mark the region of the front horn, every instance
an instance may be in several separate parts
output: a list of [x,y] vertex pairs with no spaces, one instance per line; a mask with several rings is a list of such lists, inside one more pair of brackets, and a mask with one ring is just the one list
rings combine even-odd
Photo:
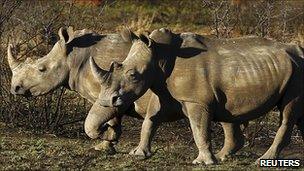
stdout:
[[108,71],[104,70],[98,66],[93,58],[94,57],[90,57],[90,61],[91,71],[92,71],[95,78],[101,83],[104,81],[104,76],[108,73],[106,72]]
[[7,51],[8,59],[8,63],[11,69],[13,69],[18,66],[19,62],[18,60],[13,57],[11,49],[12,47],[11,43],[10,45],[9,43]]

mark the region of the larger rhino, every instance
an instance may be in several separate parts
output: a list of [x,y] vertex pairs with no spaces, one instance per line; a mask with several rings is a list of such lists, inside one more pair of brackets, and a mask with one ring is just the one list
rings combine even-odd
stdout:
[[[251,37],[228,39],[210,39],[191,33],[177,36],[172,33],[167,33],[177,38],[185,38],[184,43],[201,47],[205,47],[204,51],[193,53],[180,53],[183,51],[174,51],[170,52],[164,44],[157,43],[147,37],[143,36],[139,39],[134,39],[131,49],[126,59],[121,63],[115,63],[107,73],[99,79],[102,88],[99,97],[99,104],[105,106],[111,106],[119,100],[119,107],[130,105],[149,89],[154,92],[148,104],[147,113],[142,126],[140,142],[133,152],[150,153],[151,140],[157,127],[161,122],[178,118],[180,114],[184,114],[189,119],[195,142],[199,151],[198,157],[192,163],[214,164],[215,162],[211,148],[209,126],[212,119],[224,122],[229,122],[237,124],[254,119],[267,113],[276,106],[280,111],[281,124],[272,145],[260,159],[276,159],[281,151],[289,143],[294,123],[298,126],[304,138],[304,57],[302,48],[296,45],[285,44],[261,38]],[[96,77],[102,69],[97,66],[92,58],[91,65]],[[190,46],[185,46],[190,50]],[[180,110],[184,111],[178,114]]]
[[[110,120],[107,124],[108,126],[103,138],[103,142],[95,147],[96,150],[102,150],[103,149],[113,151],[113,146],[120,136],[121,130],[121,113],[139,118],[144,118],[146,111],[146,105],[152,93],[148,92],[134,103],[121,111],[117,111],[116,108],[106,108],[100,109],[99,104],[95,102],[101,89],[99,82],[93,76],[88,60],[90,56],[93,56],[98,66],[103,67],[109,66],[112,60],[122,61],[128,53],[132,44],[131,38],[137,37],[132,32],[125,30],[120,34],[112,34],[100,35],[88,30],[83,30],[73,31],[72,27],[67,28],[60,28],[58,34],[60,38],[49,53],[45,56],[36,60],[29,59],[24,62],[19,61],[14,58],[11,51],[11,45],[8,46],[8,62],[13,74],[11,82],[11,93],[26,96],[37,96],[45,94],[61,86],[77,92],[82,96],[94,104],[85,121],[85,131],[88,136],[93,139],[99,137],[101,133],[100,126],[103,119]],[[225,135],[225,141],[224,146],[217,156],[223,160],[229,154],[234,152],[242,146],[243,142],[243,137],[239,127],[240,126],[223,123]],[[163,41],[167,39],[162,33],[166,32],[165,28],[152,32],[151,36],[156,42]],[[113,117],[107,118],[111,115],[116,115]]]

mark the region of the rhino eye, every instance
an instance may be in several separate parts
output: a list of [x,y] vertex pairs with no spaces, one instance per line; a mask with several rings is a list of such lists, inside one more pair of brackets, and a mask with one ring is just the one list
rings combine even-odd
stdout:
[[138,74],[134,72],[135,73],[131,73],[130,72],[129,77],[132,81],[137,81],[138,79]]
[[133,81],[138,81],[139,77],[139,73],[135,70],[133,69],[131,69],[127,71],[126,74],[126,78],[129,80],[135,82]]
[[38,69],[41,73],[42,72],[46,71],[46,67],[44,65],[40,65],[39,67],[38,65]]
[[135,78],[136,77],[136,73],[132,73],[131,72],[130,77]]

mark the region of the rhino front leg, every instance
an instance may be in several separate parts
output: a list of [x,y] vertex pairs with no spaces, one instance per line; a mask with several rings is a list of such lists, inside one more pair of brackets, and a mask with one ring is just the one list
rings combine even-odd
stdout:
[[119,117],[115,118],[114,118],[108,122],[107,121],[108,128],[107,126],[107,130],[104,131],[102,137],[102,142],[94,146],[94,149],[100,151],[104,151],[108,153],[109,154],[115,154],[116,152],[114,145],[116,145],[121,134],[121,118],[117,118]]
[[[121,117],[115,117],[111,120],[107,118],[112,118],[111,113],[114,113],[113,112],[109,107],[109,112],[107,109],[101,110],[101,107],[97,106],[94,104],[91,109],[85,120],[84,127],[86,133],[90,138],[95,139],[100,137],[102,133],[104,133],[102,137],[103,141],[99,144],[94,147],[95,150],[99,150],[104,151],[110,154],[114,154],[116,152],[114,146],[116,143],[121,134]],[[108,120],[107,124],[104,122]]]
[[187,103],[189,102],[185,103],[190,124],[193,134],[194,139],[199,151],[198,157],[191,163],[196,164],[203,163],[203,162],[207,165],[215,164],[216,162],[215,158],[212,153],[211,151],[210,134],[210,125],[212,118],[211,114],[208,112],[208,108],[205,107],[194,103]]
[[129,155],[135,155],[142,156],[145,158],[150,157],[151,155],[151,142],[154,135],[160,123],[159,116],[161,116],[160,111],[160,104],[156,95],[152,95],[150,102],[148,107],[146,116],[142,125],[140,141],[139,145],[134,149],[130,151]]
[[225,139],[224,137],[224,145],[222,149],[215,155],[216,158],[221,161],[225,161],[229,155],[233,154],[243,147],[245,140],[244,142],[244,137],[242,132],[240,128],[240,124],[234,123],[229,123],[221,122],[222,127],[223,127]]
[[157,127],[155,123],[150,119],[152,118],[149,118],[145,119],[142,125],[140,141],[139,145],[135,148],[136,149],[131,150],[129,154],[132,155],[142,156],[145,158],[150,157],[152,153],[151,152],[151,144],[152,138],[154,135],[156,131],[156,127]]

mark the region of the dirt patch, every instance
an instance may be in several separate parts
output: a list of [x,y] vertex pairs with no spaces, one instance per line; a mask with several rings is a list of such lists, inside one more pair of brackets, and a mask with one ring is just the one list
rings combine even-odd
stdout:
[[[171,170],[186,170],[209,169],[213,170],[252,169],[257,169],[257,166],[252,164],[257,158],[265,152],[271,143],[272,138],[266,141],[260,137],[257,138],[256,145],[251,148],[245,147],[227,161],[214,166],[192,165],[191,162],[197,156],[197,151],[187,121],[182,121],[164,124],[159,130],[154,140],[152,150],[154,154],[151,158],[145,160],[128,155],[129,151],[136,146],[139,140],[139,136],[141,121],[130,118],[125,118],[123,124],[123,134],[121,139],[116,148],[118,153],[114,155],[110,155],[92,150],[92,146],[100,141],[98,140],[91,141],[81,130],[74,138],[75,133],[62,132],[61,135],[47,134],[34,134],[30,131],[25,131],[21,129],[10,128],[0,123],[0,170],[33,169],[41,170],[68,169],[82,169],[87,170],[105,169],[156,170],[162,169]],[[291,144],[282,152],[282,158],[297,158],[304,162],[304,150],[303,143],[299,137],[293,136]],[[212,131],[212,137],[213,151],[217,152],[222,145],[223,141],[222,131],[218,125],[214,123]],[[78,123],[78,127],[82,129],[82,123]],[[79,129],[74,130],[79,132]]]

